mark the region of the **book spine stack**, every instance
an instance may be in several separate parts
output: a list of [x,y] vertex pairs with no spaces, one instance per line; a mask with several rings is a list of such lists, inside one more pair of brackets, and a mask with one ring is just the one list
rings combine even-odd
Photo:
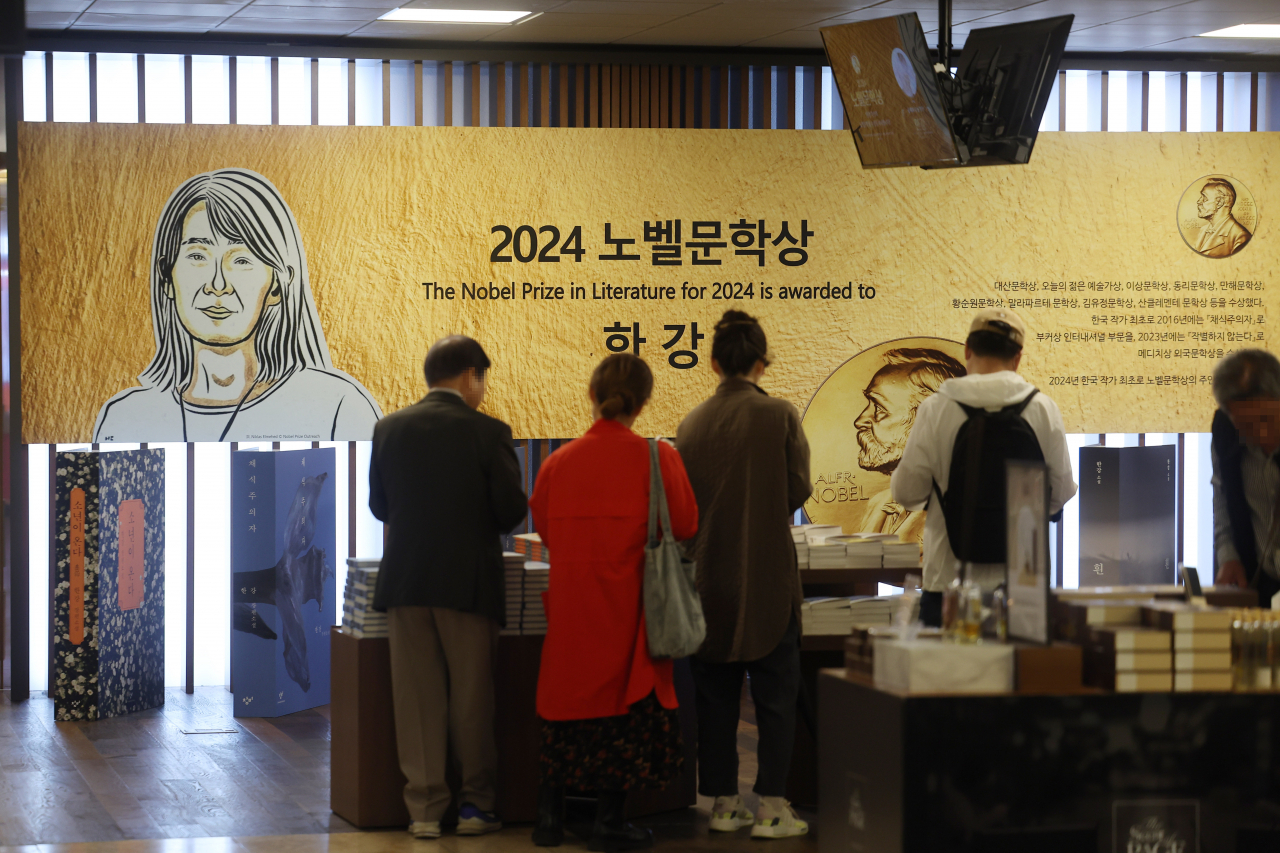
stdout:
[[504,554],[506,624],[500,632],[506,635],[544,635],[548,629],[542,595],[549,587],[549,564],[541,561],[526,560],[517,552]]
[[1158,604],[1143,608],[1143,618],[1146,623],[1172,632],[1173,646],[1174,690],[1181,692],[1210,691],[1230,691],[1233,686],[1231,646],[1232,613],[1228,610],[1179,604]]
[[377,578],[378,569],[365,567],[350,567],[348,572],[344,594],[342,627],[344,631],[357,638],[384,638],[388,636],[387,614],[373,610],[372,604]]
[[520,554],[528,560],[550,563],[549,551],[546,546],[536,534],[521,534],[512,537],[515,552]]
[[1086,683],[1120,692],[1166,692],[1172,689],[1173,683],[1171,632],[1135,626],[1120,627],[1089,627],[1084,657]]

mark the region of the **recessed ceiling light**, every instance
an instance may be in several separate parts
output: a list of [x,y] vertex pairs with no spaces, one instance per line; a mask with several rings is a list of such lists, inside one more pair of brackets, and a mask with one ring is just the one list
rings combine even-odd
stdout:
[[1232,38],[1280,38],[1280,24],[1244,24],[1205,33],[1201,37]]
[[530,11],[507,11],[407,8],[399,8],[380,16],[379,20],[442,23],[497,24],[511,24],[530,15]]

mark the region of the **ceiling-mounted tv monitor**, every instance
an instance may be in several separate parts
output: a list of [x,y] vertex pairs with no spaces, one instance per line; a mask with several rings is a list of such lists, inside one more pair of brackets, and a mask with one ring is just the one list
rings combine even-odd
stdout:
[[902,166],[954,166],[962,163],[942,99],[939,83],[917,14],[911,13],[886,18],[822,28],[820,32],[863,168]]
[[948,92],[947,106],[952,115],[952,129],[967,154],[965,165],[1022,164],[1029,160],[1070,32],[1074,16],[1067,15],[1042,20],[971,30],[963,48],[953,92]]
[[1073,21],[1073,15],[970,31],[961,56],[957,77],[935,69],[917,15],[911,14],[822,28],[820,32],[863,168],[918,165],[927,168],[1028,163]]

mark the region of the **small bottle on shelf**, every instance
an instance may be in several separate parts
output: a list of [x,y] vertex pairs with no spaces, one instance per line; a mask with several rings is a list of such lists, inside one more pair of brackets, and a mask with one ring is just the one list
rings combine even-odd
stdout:
[[960,640],[961,630],[960,624],[961,618],[961,598],[962,582],[958,576],[948,586],[943,594],[942,613],[942,626],[944,639],[955,642]]
[[1248,689],[1248,682],[1246,681],[1245,660],[1246,639],[1245,634],[1245,613],[1240,610],[1234,610],[1232,616],[1230,644],[1231,642],[1231,660],[1233,679],[1233,686],[1236,691],[1244,691]]
[[966,643],[980,643],[982,635],[983,610],[980,586],[970,581],[966,580],[962,586],[961,603],[961,620],[963,636],[962,641]]
[[1005,643],[1008,639],[1008,610],[1005,589],[1002,585],[997,587],[992,596],[991,610],[995,637],[998,642]]
[[1264,610],[1254,610],[1250,631],[1251,644],[1253,649],[1254,671],[1253,689],[1257,691],[1264,691],[1269,692],[1272,688],[1272,670],[1269,652],[1269,628],[1264,618]]

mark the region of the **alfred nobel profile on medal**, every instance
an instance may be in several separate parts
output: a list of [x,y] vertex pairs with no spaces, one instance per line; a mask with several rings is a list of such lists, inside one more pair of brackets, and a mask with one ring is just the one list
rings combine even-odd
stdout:
[[1197,253],[1205,257],[1218,259],[1232,256],[1247,244],[1253,234],[1234,217],[1232,210],[1236,200],[1236,190],[1229,181],[1219,178],[1207,180],[1202,188],[1196,204],[1197,215],[1207,222],[1192,247]]

